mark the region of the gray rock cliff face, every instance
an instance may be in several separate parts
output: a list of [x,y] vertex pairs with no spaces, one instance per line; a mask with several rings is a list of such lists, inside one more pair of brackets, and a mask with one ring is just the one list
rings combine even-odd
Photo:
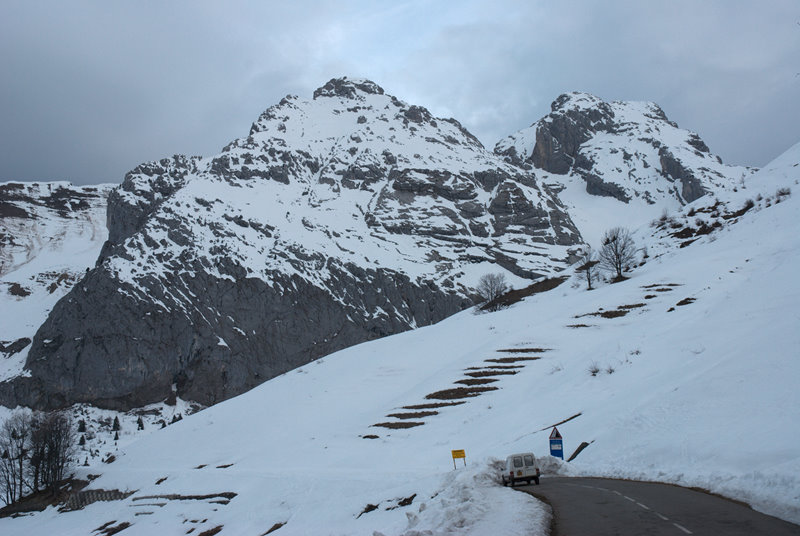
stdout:
[[[174,383],[181,397],[210,405],[240,393],[286,371],[350,345],[408,329],[407,318],[425,326],[465,307],[464,297],[412,283],[408,277],[382,270],[367,271],[359,267],[332,264],[326,267],[337,282],[343,300],[337,301],[328,293],[295,276],[282,281],[292,292],[280,291],[259,279],[246,277],[233,265],[224,267],[222,273],[233,277],[221,279],[205,272],[202,266],[191,266],[192,275],[175,277],[167,290],[155,281],[146,289],[151,300],[131,297],[103,268],[96,269],[74,289],[73,295],[58,303],[34,340],[28,365],[32,377],[16,383],[14,397],[34,407],[59,407],[78,402],[89,402],[102,407],[125,409],[168,398]],[[195,295],[192,312],[153,304],[156,300],[172,305],[167,294]],[[397,311],[402,317],[380,315],[370,318],[355,313],[363,308]],[[381,289],[380,293],[364,293],[364,284]]]
[[637,198],[649,204],[657,204],[662,199],[672,199],[684,204],[730,184],[731,175],[740,177],[749,173],[747,169],[723,165],[719,158],[711,154],[707,146],[695,133],[683,130],[670,120],[657,104],[646,102],[606,102],[592,95],[576,92],[559,96],[551,105],[551,113],[529,127],[499,142],[494,152],[516,165],[538,169],[554,175],[566,175],[583,179],[587,194],[613,198],[626,204]]
[[475,264],[482,272],[499,271],[530,279],[553,274],[568,265],[581,238],[556,194],[529,173],[491,154],[455,120],[435,118],[423,107],[406,105],[370,81],[343,78],[327,82],[309,101],[290,96],[261,114],[247,137],[235,140],[214,157],[176,157],[138,166],[108,198],[108,239],[95,265],[55,307],[34,336],[25,366],[30,375],[0,384],[0,404],[53,408],[84,401],[121,410],[163,400],[175,387],[182,398],[213,405],[312,360],[357,343],[438,321],[472,304]]

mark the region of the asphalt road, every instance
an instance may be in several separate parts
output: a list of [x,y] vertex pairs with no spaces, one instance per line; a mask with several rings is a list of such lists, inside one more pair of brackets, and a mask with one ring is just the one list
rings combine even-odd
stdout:
[[554,519],[552,536],[637,536],[650,535],[681,536],[685,535],[734,536],[743,535],[800,536],[800,526],[757,512],[744,505],[705,493],[667,484],[593,478],[542,477],[540,486],[518,486],[519,490],[530,493],[551,505]]

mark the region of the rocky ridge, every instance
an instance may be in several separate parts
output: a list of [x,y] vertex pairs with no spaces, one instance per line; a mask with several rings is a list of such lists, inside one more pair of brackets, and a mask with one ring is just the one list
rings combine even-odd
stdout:
[[589,239],[593,238],[591,229],[598,226],[597,213],[586,219],[580,216],[588,204],[587,196],[613,199],[613,216],[617,221],[631,218],[640,224],[656,217],[664,210],[674,210],[705,195],[731,189],[755,171],[751,168],[724,165],[696,133],[679,128],[656,103],[648,102],[607,102],[589,93],[574,92],[559,96],[551,105],[551,113],[524,129],[498,142],[493,151],[513,164],[537,171],[537,175],[559,193],[583,234]]
[[308,100],[289,96],[260,115],[245,138],[237,139],[212,158],[179,156],[137,166],[108,198],[108,239],[95,265],[55,307],[34,337],[25,366],[28,374],[0,384],[0,402],[53,408],[83,401],[120,410],[159,401],[176,391],[181,398],[211,405],[314,359],[353,344],[435,322],[471,304],[472,290],[481,274],[502,269],[516,282],[553,274],[569,264],[581,237],[555,193],[529,172],[490,153],[454,119],[435,118],[424,108],[404,103],[368,80],[332,79]]

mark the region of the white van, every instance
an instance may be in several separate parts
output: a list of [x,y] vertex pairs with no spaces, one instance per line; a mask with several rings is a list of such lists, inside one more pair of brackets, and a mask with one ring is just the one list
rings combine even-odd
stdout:
[[503,486],[512,485],[524,481],[529,485],[532,481],[539,486],[539,481],[540,471],[536,463],[535,455],[529,452],[527,453],[521,453],[508,456],[505,463],[505,469],[502,475]]

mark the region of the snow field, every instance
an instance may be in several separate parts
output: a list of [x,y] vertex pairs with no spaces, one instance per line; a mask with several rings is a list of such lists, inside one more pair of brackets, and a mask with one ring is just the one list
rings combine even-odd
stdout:
[[[795,275],[800,253],[797,225],[798,201],[795,193],[779,204],[748,213],[737,222],[684,248],[652,240],[650,227],[641,228],[634,237],[649,244],[652,257],[626,281],[587,292],[578,276],[549,292],[535,295],[503,311],[477,315],[468,310],[434,325],[352,347],[285,374],[258,387],[130,444],[112,464],[78,470],[102,474],[90,487],[136,491],[125,501],[96,503],[79,512],[59,514],[52,508],[31,517],[0,520],[2,534],[87,534],[108,521],[133,523],[124,534],[181,534],[223,526],[221,534],[262,534],[278,523],[285,523],[276,534],[436,535],[453,534],[545,534],[547,510],[527,496],[498,485],[493,463],[513,452],[532,450],[558,472],[655,480],[702,487],[752,504],[756,509],[800,523],[800,363],[795,359],[800,343],[800,294]],[[485,359],[529,354],[542,357],[496,383],[501,388],[441,410],[418,427],[398,431],[372,427],[403,406],[428,402],[426,395],[452,386],[468,367],[486,366]],[[754,177],[741,200],[760,191],[772,195],[776,185],[794,185],[800,146],[795,146],[781,164]],[[581,413],[560,426],[567,456],[584,440],[592,444],[567,466],[547,460],[549,426]],[[200,499],[152,498],[162,506],[137,506],[148,496],[202,495],[237,493],[227,504]],[[450,450],[465,449],[468,466],[453,469]],[[626,306],[628,313],[615,319],[592,314]],[[547,348],[537,353],[499,353],[500,349]],[[594,362],[600,366],[596,376],[588,371]],[[398,503],[416,494],[409,506]]]

